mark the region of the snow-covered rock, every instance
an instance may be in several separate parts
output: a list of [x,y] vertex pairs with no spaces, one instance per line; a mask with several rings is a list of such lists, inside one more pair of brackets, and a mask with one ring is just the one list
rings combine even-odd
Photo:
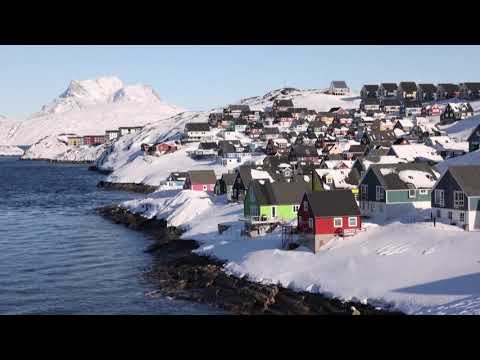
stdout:
[[74,147],[68,146],[68,135],[63,135],[57,136],[53,135],[42,139],[28,148],[22,157],[22,159],[29,160],[47,160],[79,162],[93,162],[101,155],[106,148],[106,145],[102,145],[94,147],[86,146]]
[[22,156],[24,153],[24,151],[20,148],[16,146],[6,145],[0,145],[0,156]]

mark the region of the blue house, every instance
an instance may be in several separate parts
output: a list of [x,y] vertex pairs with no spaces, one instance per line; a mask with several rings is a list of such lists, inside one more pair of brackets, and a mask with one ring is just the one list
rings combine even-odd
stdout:
[[470,136],[469,136],[467,140],[469,144],[469,152],[475,151],[480,149],[480,125],[478,125],[472,132]]
[[432,216],[439,221],[459,226],[468,231],[480,231],[480,165],[465,165],[461,166],[452,166],[443,174],[433,189],[431,201],[432,211]]

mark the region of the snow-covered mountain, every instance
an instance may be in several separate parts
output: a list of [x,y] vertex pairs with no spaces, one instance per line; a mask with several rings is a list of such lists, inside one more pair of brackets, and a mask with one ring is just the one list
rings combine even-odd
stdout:
[[0,144],[23,145],[29,145],[49,136],[67,133],[82,135],[92,135],[103,134],[106,130],[115,129],[121,126],[142,126],[148,123],[162,120],[184,111],[182,108],[170,104],[161,99],[151,86],[145,85],[124,85],[122,81],[116,77],[104,77],[93,80],[72,81],[64,92],[50,103],[42,107],[41,111],[34,114],[28,119],[20,121],[12,121],[8,119],[0,122]]
[[0,145],[0,156],[20,156],[24,154],[24,151],[20,148],[15,146],[5,145]]

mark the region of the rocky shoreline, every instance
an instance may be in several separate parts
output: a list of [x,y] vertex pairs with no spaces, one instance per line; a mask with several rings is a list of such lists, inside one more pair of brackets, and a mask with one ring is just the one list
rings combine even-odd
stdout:
[[129,183],[115,183],[101,180],[97,185],[97,187],[103,188],[107,190],[117,190],[133,192],[145,194],[151,193],[157,190],[157,187],[143,184]]
[[402,313],[378,309],[372,306],[353,302],[345,302],[335,298],[331,299],[319,294],[304,292],[296,292],[278,285],[265,285],[254,282],[245,277],[241,278],[226,274],[222,269],[224,262],[216,259],[191,253],[198,247],[197,242],[192,240],[178,240],[181,234],[179,230],[173,227],[168,227],[166,221],[162,220],[144,218],[140,215],[132,213],[121,207],[114,205],[96,209],[100,215],[118,224],[123,224],[133,229],[146,232],[156,240],[146,251],[153,253],[155,258],[153,266],[145,273],[145,277],[158,285],[159,289],[148,296],[166,295],[181,299],[204,303],[224,309],[232,314],[275,315],[273,314],[310,315],[334,314],[339,315],[398,315]]
[[89,171],[94,171],[104,175],[108,175],[112,173],[114,171],[108,170],[106,170],[98,168],[96,165],[90,165],[88,168]]
[[26,161],[45,161],[51,163],[58,163],[63,164],[61,163],[68,164],[91,164],[95,161],[79,161],[63,160],[59,160],[43,158],[26,158],[20,157],[19,160]]

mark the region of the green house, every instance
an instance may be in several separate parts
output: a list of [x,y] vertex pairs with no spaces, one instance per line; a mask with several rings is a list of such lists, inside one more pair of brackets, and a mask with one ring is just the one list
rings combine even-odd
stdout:
[[265,223],[288,222],[297,219],[297,213],[302,199],[305,192],[310,191],[311,185],[307,182],[302,181],[294,182],[272,182],[261,180],[255,180],[250,183],[244,199],[244,217],[251,223]]
[[359,196],[360,208],[362,215],[385,220],[391,219],[416,209],[426,209],[431,207],[431,192],[434,185],[438,178],[438,174],[434,172],[431,166],[425,163],[400,163],[398,164],[383,164],[371,165],[364,176],[361,180],[359,186]]

